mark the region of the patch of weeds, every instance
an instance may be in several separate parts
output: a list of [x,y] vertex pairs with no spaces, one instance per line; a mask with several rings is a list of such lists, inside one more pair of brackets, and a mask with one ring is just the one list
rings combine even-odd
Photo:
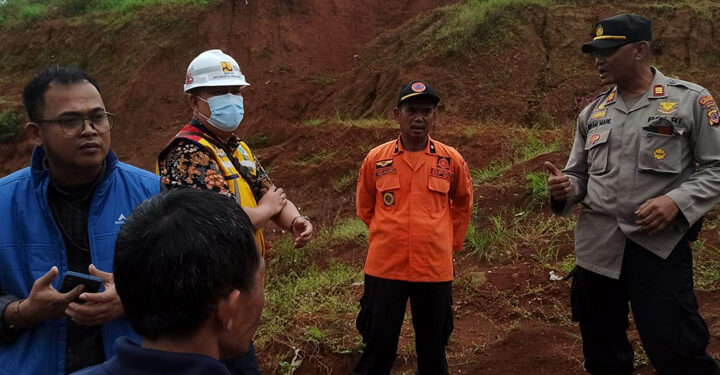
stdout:
[[324,342],[327,336],[325,332],[316,326],[309,326],[311,327],[306,327],[305,332],[306,340],[311,343],[319,344]]
[[369,118],[365,119],[338,119],[336,124],[347,127],[367,128],[390,128],[396,126],[395,122],[389,119],[385,118]]
[[576,264],[575,256],[574,254],[570,254],[563,258],[559,266],[559,270],[563,272],[563,273],[567,275],[568,274],[574,269]]
[[350,187],[355,185],[358,177],[359,171],[356,169],[350,171],[341,177],[333,181],[333,186],[334,190],[338,193],[342,193],[343,192]]
[[356,217],[351,218],[345,219],[337,223],[330,232],[329,241],[334,244],[348,242],[352,241],[362,245],[368,245],[369,233],[368,228],[363,221]]
[[268,147],[269,145],[269,138],[267,135],[261,134],[251,137],[250,137],[244,140],[247,145],[252,149],[256,149]]
[[516,158],[518,163],[526,162],[539,156],[558,151],[560,147],[560,140],[556,140],[550,144],[546,144],[532,134],[522,143],[516,143]]
[[559,249],[553,242],[549,246],[545,247],[538,247],[536,250],[535,256],[542,265],[547,268],[551,268],[556,263]]
[[544,110],[540,110],[533,116],[532,125],[533,129],[553,129],[557,128],[557,122],[553,116],[548,112]]
[[[263,314],[263,323],[255,337],[256,346],[261,347],[275,339],[300,336],[309,344],[322,346],[334,352],[351,352],[357,350],[355,329],[351,318],[357,315],[359,308],[352,284],[362,281],[362,269],[332,261],[327,270],[321,271],[311,266],[300,273],[292,272],[285,274],[280,273],[276,270],[271,270],[273,277],[268,278],[266,286],[266,304]],[[307,327],[304,323],[312,319],[312,324]],[[321,331],[318,327],[324,327]]]
[[489,262],[497,257],[500,244],[506,242],[506,235],[507,231],[503,220],[501,216],[492,216],[488,218],[491,224],[489,229],[481,229],[480,226],[481,223],[476,211],[474,209],[470,224],[467,229],[464,247],[469,253],[478,258]]
[[512,210],[505,208],[500,210],[500,214],[489,217],[490,226],[482,230],[482,223],[475,210],[471,218],[471,222],[466,233],[464,248],[471,255],[490,262],[496,258],[517,256],[519,248],[530,249],[535,252],[535,257],[545,266],[552,269],[557,269],[558,243],[564,236],[575,227],[575,218],[558,217],[547,213],[535,213],[531,210]]
[[312,119],[309,119],[304,122],[305,125],[310,126],[316,127],[324,124],[327,123],[327,119],[321,118],[316,118]]
[[333,247],[345,244],[350,242],[366,246],[368,243],[368,228],[358,217],[353,217],[341,220],[332,227],[324,227],[316,231],[312,240],[303,247],[298,249],[294,248],[293,241],[290,235],[284,235],[272,244],[271,258],[268,261],[269,267],[281,269],[287,272],[293,271],[299,273],[312,265],[314,256]]
[[698,290],[712,290],[716,288],[720,282],[720,249],[714,246],[708,245],[705,239],[701,238],[691,244],[694,261],[694,276],[695,288]]
[[23,22],[33,22],[44,19],[50,19],[64,17],[74,17],[89,14],[107,13],[118,14],[127,14],[139,11],[150,6],[184,5],[201,7],[218,1],[216,0],[97,0],[93,1],[79,0],[50,0],[46,1],[28,0],[6,0],[0,2],[0,26]]
[[530,196],[531,202],[533,204],[537,204],[543,206],[549,199],[549,192],[547,186],[547,174],[543,172],[532,172],[527,174],[526,174],[525,178],[527,182],[526,189]]
[[314,76],[310,78],[311,82],[317,85],[322,86],[326,86],[331,84],[335,81],[334,80],[333,78],[318,76]]
[[494,181],[502,175],[511,165],[511,163],[504,161],[494,161],[486,168],[481,170],[473,169],[470,170],[471,178],[473,182],[473,186],[476,186]]
[[434,42],[429,44],[445,52],[458,52],[470,54],[479,50],[489,42],[502,42],[513,37],[513,30],[520,24],[517,20],[517,12],[522,8],[533,5],[548,6],[554,2],[550,0],[468,0],[464,3],[444,8],[445,15],[440,27],[432,33],[434,37]]
[[472,127],[464,127],[463,129],[463,133],[467,139],[472,139],[472,138],[475,133],[476,129]]
[[323,149],[298,160],[292,161],[289,164],[295,167],[300,167],[304,168],[318,166],[331,159],[336,155],[336,152],[331,150]]
[[13,110],[9,110],[3,112],[0,116],[0,143],[10,143],[16,139],[20,131],[20,115],[17,111]]

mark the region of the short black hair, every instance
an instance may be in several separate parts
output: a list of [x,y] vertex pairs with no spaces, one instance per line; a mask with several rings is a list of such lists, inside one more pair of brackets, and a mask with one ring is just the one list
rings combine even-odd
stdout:
[[53,66],[47,68],[35,76],[25,87],[23,93],[23,103],[28,114],[29,121],[34,121],[43,120],[42,116],[44,105],[44,95],[50,83],[55,82],[66,85],[86,81],[91,84],[101,93],[100,88],[95,79],[88,73],[82,70],[76,68],[57,66]]
[[185,188],[161,193],[141,203],[128,218],[118,234],[115,247],[114,270],[115,285],[130,323],[141,336],[151,339],[162,337],[189,337],[207,320],[220,298],[227,296],[234,288],[246,293],[255,287],[255,276],[261,261],[256,245],[252,223],[240,205],[230,197],[215,192]]

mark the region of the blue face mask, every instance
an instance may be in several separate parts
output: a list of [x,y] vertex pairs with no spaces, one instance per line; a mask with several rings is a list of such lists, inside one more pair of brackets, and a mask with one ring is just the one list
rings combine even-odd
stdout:
[[213,126],[222,131],[231,132],[237,129],[244,116],[244,103],[242,95],[227,94],[214,96],[206,100],[199,97],[197,98],[209,104],[211,115],[209,118],[198,112],[198,114],[204,118]]

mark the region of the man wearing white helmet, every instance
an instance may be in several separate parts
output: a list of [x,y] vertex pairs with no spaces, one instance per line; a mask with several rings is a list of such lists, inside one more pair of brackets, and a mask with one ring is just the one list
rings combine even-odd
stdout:
[[[302,247],[311,239],[313,228],[307,217],[300,215],[297,208],[286,196],[282,189],[275,187],[247,145],[232,133],[239,127],[244,115],[244,104],[241,89],[249,85],[235,59],[218,49],[202,52],[189,65],[183,90],[189,94],[188,101],[193,111],[193,118],[174,138],[158,156],[158,172],[164,185],[170,189],[184,187],[214,191],[231,196],[242,206],[257,230],[255,234],[258,249],[264,255],[266,247],[261,228],[269,219],[290,232],[294,238],[294,247]],[[233,361],[232,367],[242,367],[239,373],[260,374],[252,345],[250,351],[239,361]]]

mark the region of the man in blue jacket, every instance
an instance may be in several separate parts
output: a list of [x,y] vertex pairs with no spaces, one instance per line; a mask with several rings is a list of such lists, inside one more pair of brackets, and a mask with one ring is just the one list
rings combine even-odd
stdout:
[[[83,71],[54,66],[39,74],[24,88],[23,99],[30,121],[24,126],[29,139],[35,146],[30,166],[0,179],[0,326],[0,374],[63,374],[103,362],[113,354],[113,342],[120,336],[138,337],[124,318],[124,310],[114,286],[112,271],[116,235],[128,215],[140,202],[160,191],[159,179],[153,174],[120,162],[110,148],[110,132],[114,123],[112,114],[106,111],[98,85],[92,77]],[[67,271],[87,273],[104,279],[104,286],[99,293],[84,293],[81,285],[66,293],[59,293],[61,281]]]

